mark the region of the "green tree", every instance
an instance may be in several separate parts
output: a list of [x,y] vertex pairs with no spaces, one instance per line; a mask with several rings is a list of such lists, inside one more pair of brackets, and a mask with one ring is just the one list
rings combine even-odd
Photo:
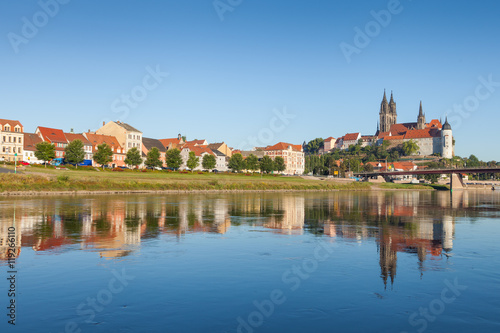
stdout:
[[46,167],[47,162],[48,162],[55,158],[55,145],[48,142],[41,142],[36,145],[36,148],[35,155],[37,159],[44,161],[45,167]]
[[161,154],[158,148],[157,147],[153,147],[147,154],[145,165],[150,168],[160,168],[163,166],[163,162],[161,160]]
[[137,147],[132,147],[126,154],[125,163],[128,165],[130,165],[136,168],[143,162],[141,155],[141,153],[138,149]]
[[246,158],[245,163],[246,161],[246,169],[252,171],[252,172],[258,170],[259,168],[259,164],[258,157],[253,154],[251,154]]
[[316,139],[309,141],[306,146],[306,153],[311,154],[317,154],[320,148],[322,148],[324,145],[324,140],[321,138],[316,138]]
[[103,169],[108,163],[112,162],[113,158],[113,153],[110,146],[105,143],[98,145],[97,150],[94,154],[93,157],[94,161],[99,164],[102,165]]
[[275,166],[274,161],[268,156],[266,155],[261,159],[260,164],[260,168],[261,172],[269,173],[275,170]]
[[244,162],[243,157],[241,154],[237,153],[233,155],[232,155],[230,159],[229,160],[228,167],[234,171],[238,172],[242,170],[244,167]]
[[176,170],[182,165],[183,161],[179,149],[174,148],[167,151],[166,156],[166,160],[167,166]]
[[195,154],[195,152],[191,151],[190,153],[189,151],[189,156],[187,161],[186,163],[187,167],[193,170],[197,167],[199,166],[199,156],[198,158]]
[[202,162],[202,167],[207,170],[211,170],[215,168],[216,164],[216,159],[214,155],[209,154],[205,154],[203,157]]
[[283,158],[284,157],[278,156],[274,158],[274,170],[279,171],[277,172],[282,172],[286,170],[285,162]]
[[83,142],[80,140],[73,140],[73,141],[69,143],[67,147],[65,149],[65,160],[70,163],[75,165],[76,166],[84,160],[85,154]]
[[403,143],[403,152],[405,155],[406,156],[410,156],[418,152],[419,148],[419,147],[416,141],[414,140],[410,140]]

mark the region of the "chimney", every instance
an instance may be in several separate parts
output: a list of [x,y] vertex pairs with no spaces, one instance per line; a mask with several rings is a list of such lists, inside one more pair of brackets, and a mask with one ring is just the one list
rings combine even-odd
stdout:
[[105,121],[103,121],[103,127],[105,125]]
[[71,128],[70,131],[71,134],[75,133],[74,132],[73,128]]

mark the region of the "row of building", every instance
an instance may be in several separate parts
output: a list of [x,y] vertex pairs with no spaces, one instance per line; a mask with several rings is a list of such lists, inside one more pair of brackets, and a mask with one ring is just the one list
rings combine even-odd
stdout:
[[417,143],[419,148],[415,155],[424,156],[439,155],[445,158],[452,158],[454,155],[454,146],[452,129],[446,118],[444,125],[441,120],[433,119],[428,123],[421,102],[416,122],[397,123],[397,116],[396,105],[392,93],[389,101],[387,101],[385,90],[379,112],[379,121],[377,125],[377,132],[373,135],[363,135],[359,132],[355,133],[348,133],[341,137],[336,138],[330,137],[324,140],[324,145],[319,153],[327,153],[334,149],[347,149],[351,146],[361,142],[362,146],[376,146],[388,141],[388,147],[390,148],[402,145],[404,142],[412,140]]
[[299,175],[304,173],[305,160],[302,146],[281,142],[271,146],[256,148],[251,151],[242,151],[228,147],[225,142],[209,143],[205,140],[197,140],[185,141],[180,133],[176,138],[155,139],[142,136],[143,132],[128,124],[120,121],[111,121],[103,124],[101,128],[92,132],[74,133],[72,128],[68,133],[60,129],[38,126],[34,133],[26,133],[22,124],[16,120],[0,119],[0,136],[1,140],[0,153],[0,160],[7,161],[23,161],[31,164],[36,163],[43,163],[35,157],[36,145],[41,142],[48,142],[55,145],[55,158],[63,159],[65,155],[65,149],[69,143],[75,140],[79,140],[83,143],[86,163],[98,167],[92,156],[103,142],[112,148],[113,158],[110,167],[121,167],[126,166],[125,160],[127,152],[133,148],[137,148],[141,153],[144,161],[150,149],[157,148],[164,167],[168,167],[165,161],[166,152],[171,149],[180,149],[183,164],[180,169],[187,169],[186,163],[192,151],[200,160],[200,165],[194,170],[202,170],[201,162],[204,156],[208,154],[214,156],[216,160],[216,171],[227,171],[230,157],[236,153],[241,153],[246,159],[251,153],[261,158],[266,155],[273,159],[278,156],[283,157],[286,167],[284,174]]

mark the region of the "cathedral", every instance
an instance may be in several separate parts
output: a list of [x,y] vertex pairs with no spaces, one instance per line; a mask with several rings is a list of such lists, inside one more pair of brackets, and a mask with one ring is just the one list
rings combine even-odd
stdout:
[[379,117],[379,123],[377,127],[377,131],[375,135],[379,143],[387,141],[392,145],[398,145],[410,140],[414,140],[420,148],[416,155],[424,156],[428,155],[439,154],[444,158],[452,158],[454,155],[454,146],[451,126],[446,118],[444,125],[440,120],[434,119],[427,124],[421,101],[416,122],[402,123],[397,123],[397,115],[396,104],[391,91],[390,101],[387,101],[385,90],[380,108]]

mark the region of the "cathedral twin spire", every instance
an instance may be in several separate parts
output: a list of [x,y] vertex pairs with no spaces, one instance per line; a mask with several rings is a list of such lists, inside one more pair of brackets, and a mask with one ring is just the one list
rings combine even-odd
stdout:
[[396,104],[394,100],[392,90],[391,93],[390,102],[387,101],[386,94],[385,89],[383,99],[381,105],[379,116],[380,116],[380,132],[389,132],[392,125],[397,123],[397,119]]

